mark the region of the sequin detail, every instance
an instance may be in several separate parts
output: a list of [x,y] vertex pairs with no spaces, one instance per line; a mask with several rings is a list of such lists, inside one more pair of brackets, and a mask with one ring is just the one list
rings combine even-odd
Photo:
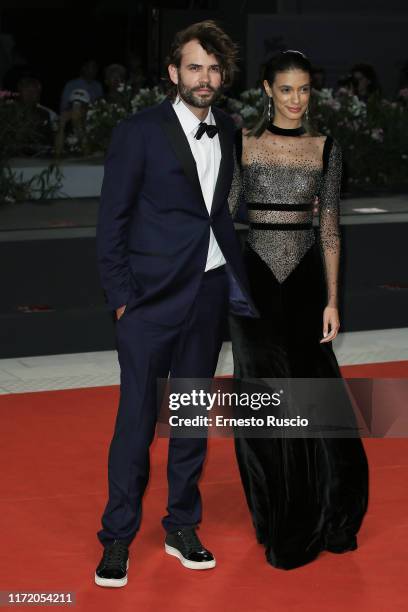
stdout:
[[[229,199],[230,209],[234,216],[242,197],[248,206],[249,229],[247,242],[269,266],[278,281],[282,283],[297,266],[302,258],[315,242],[315,234],[312,228],[314,201],[318,196],[319,236],[324,255],[329,294],[337,291],[337,274],[330,274],[330,260],[338,260],[340,249],[339,218],[339,201],[342,165],[340,146],[332,141],[327,167],[323,171],[323,152],[324,138],[307,136],[289,137],[266,133],[259,138],[243,137],[242,165],[235,160],[234,176]],[[302,224],[306,229],[289,230],[287,224]],[[282,224],[283,230],[276,229],[277,224]],[[260,224],[268,224],[262,230]],[[273,204],[269,207],[275,210],[268,210],[268,204]],[[304,203],[309,203],[309,208],[305,207]]]

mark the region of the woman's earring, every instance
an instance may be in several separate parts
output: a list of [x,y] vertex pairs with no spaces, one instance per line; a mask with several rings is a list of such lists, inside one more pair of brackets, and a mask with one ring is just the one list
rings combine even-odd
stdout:
[[271,97],[269,97],[268,110],[268,122],[271,123]]
[[307,122],[309,119],[309,110],[307,106],[305,113],[305,118]]

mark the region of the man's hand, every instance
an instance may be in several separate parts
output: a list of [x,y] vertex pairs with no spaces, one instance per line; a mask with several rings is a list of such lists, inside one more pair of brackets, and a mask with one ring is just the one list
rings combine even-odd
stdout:
[[124,305],[116,309],[116,316],[117,322],[122,317],[125,311],[126,307],[126,305]]

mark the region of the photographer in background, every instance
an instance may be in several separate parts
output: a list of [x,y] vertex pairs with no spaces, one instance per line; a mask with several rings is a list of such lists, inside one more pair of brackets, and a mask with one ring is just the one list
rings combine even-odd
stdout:
[[32,134],[30,138],[26,143],[21,153],[28,156],[50,153],[52,149],[58,117],[52,110],[40,104],[42,89],[42,84],[38,78],[31,76],[23,76],[18,80],[17,87],[18,97],[17,99],[22,111],[24,120],[30,123],[32,127]]
[[55,145],[56,156],[59,157],[64,154],[76,155],[86,153],[86,130],[85,128],[86,116],[90,102],[90,97],[87,91],[82,89],[75,89],[70,96],[68,109],[62,112],[60,119]]
[[95,60],[91,59],[83,64],[80,71],[80,75],[78,78],[68,81],[64,87],[61,98],[61,103],[60,107],[61,113],[69,108],[72,93],[76,90],[85,90],[90,98],[90,102],[93,102],[103,96],[103,89],[101,83],[96,79],[99,67]]

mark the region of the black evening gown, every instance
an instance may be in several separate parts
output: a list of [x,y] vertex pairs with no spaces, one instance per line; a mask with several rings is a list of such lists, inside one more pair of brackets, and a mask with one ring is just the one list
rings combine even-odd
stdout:
[[[338,256],[340,243],[338,212],[341,177],[341,149],[331,138],[313,137],[291,130],[267,131],[259,138],[245,138],[245,146],[237,144],[237,162],[230,197],[230,206],[233,214],[243,196],[248,209],[249,229],[244,255],[252,296],[260,314],[258,319],[234,316],[229,319],[234,361],[234,377],[238,379],[279,378],[337,378],[341,376],[331,343],[321,345],[323,312],[331,286],[325,261]],[[368,492],[368,470],[366,456],[360,438],[253,438],[235,437],[236,454],[246,497],[258,540],[265,546],[267,562],[278,568],[292,569],[310,562],[323,550],[340,553],[357,548],[356,537],[367,508]],[[320,226],[317,236],[312,226],[314,196],[318,196]]]

